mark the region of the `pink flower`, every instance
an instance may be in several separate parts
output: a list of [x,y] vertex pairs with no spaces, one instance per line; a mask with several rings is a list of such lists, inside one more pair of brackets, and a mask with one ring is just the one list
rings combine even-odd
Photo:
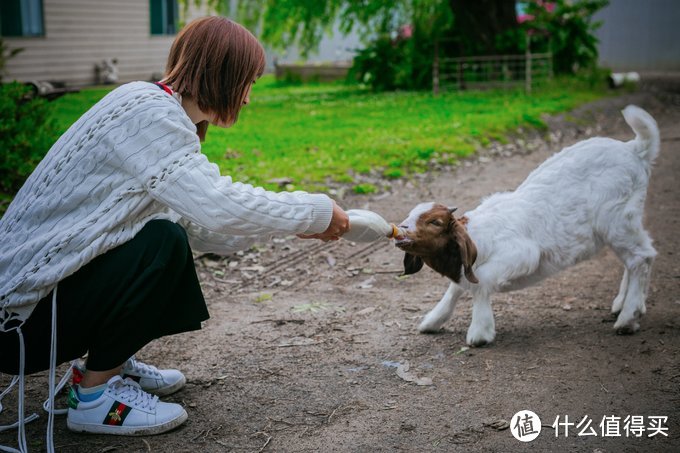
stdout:
[[412,25],[408,24],[406,24],[401,27],[399,31],[399,36],[404,39],[407,39],[412,37],[413,33],[413,29]]

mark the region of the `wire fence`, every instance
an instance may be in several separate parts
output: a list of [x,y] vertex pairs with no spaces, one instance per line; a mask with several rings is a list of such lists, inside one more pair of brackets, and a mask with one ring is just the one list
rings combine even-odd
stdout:
[[527,53],[523,55],[499,55],[450,58],[443,58],[438,56],[437,45],[433,62],[433,91],[435,95],[444,90],[486,89],[495,88],[514,88],[524,86],[526,93],[531,93],[532,88],[543,81],[550,79],[553,74],[551,53]]

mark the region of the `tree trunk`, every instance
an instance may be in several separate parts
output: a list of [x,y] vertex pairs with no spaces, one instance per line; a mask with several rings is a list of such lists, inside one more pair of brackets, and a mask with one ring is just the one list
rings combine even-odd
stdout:
[[449,4],[454,15],[454,32],[459,38],[461,45],[461,55],[484,54],[492,54],[497,53],[497,39],[519,27],[516,17],[515,0],[449,0]]

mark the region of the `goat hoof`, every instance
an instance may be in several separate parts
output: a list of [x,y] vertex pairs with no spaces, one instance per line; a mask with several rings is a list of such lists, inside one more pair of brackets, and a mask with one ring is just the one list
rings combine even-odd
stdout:
[[435,334],[440,333],[444,330],[443,329],[442,327],[431,327],[427,326],[423,327],[424,326],[419,326],[418,331],[423,334]]
[[420,333],[429,334],[434,334],[440,332],[443,328],[443,322],[432,321],[425,319],[419,324],[418,330]]
[[618,335],[632,335],[640,329],[640,325],[639,322],[633,320],[633,321],[624,325],[619,326],[617,322],[614,327]]
[[489,336],[481,336],[477,337],[477,336],[468,335],[466,341],[468,345],[475,347],[481,347],[489,344],[493,342],[495,335]]

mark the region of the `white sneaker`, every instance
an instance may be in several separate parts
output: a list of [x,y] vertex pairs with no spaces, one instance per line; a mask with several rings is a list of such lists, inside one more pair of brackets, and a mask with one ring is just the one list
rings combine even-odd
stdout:
[[76,390],[72,387],[69,392],[68,405],[67,426],[71,431],[93,433],[123,435],[148,435],[159,434],[170,430],[180,425],[187,419],[188,415],[182,406],[178,404],[159,402],[157,396],[153,396],[142,390],[139,384],[130,379],[124,379],[119,376],[114,376],[108,381],[106,389],[100,397],[90,402],[83,402],[78,399]]
[[160,370],[155,367],[136,360],[134,356],[125,362],[122,369],[122,374],[123,378],[129,378],[139,383],[142,389],[147,392],[160,396],[165,396],[173,393],[184,387],[186,383],[186,378],[179,370],[171,369]]
[[[142,389],[147,392],[160,396],[166,396],[179,390],[185,386],[186,382],[186,378],[179,370],[169,369],[159,370],[154,366],[148,365],[138,360],[133,356],[124,363],[121,373],[122,378],[129,378],[139,383]],[[73,372],[73,385],[79,384],[86,370],[85,361],[79,360],[74,363],[72,368]]]

